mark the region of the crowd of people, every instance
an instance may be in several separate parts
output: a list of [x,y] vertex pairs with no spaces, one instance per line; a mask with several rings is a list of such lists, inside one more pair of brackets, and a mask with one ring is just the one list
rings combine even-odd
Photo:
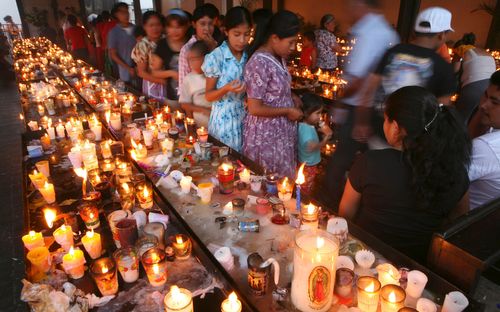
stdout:
[[[452,14],[444,8],[433,7],[420,11],[415,23],[413,39],[408,43],[399,43],[399,36],[379,11],[377,0],[349,0],[347,12],[352,23],[350,34],[356,42],[343,69],[345,79],[348,83],[344,95],[333,108],[339,125],[337,149],[328,162],[321,196],[329,206],[388,243],[420,261],[424,261],[432,234],[447,222],[498,197],[500,190],[500,73],[495,71],[495,62],[485,51],[475,46],[475,36],[468,34],[454,46],[453,59],[439,54],[446,42],[451,28]],[[127,3],[116,3],[111,13],[104,12],[92,23],[94,47],[90,44],[89,35],[76,17],[69,15],[64,33],[69,48],[76,57],[88,60],[92,53],[98,67],[176,109],[181,109],[200,126],[206,126],[212,136],[261,165],[269,172],[294,178],[299,163],[305,163],[306,182],[303,188],[306,194],[312,191],[321,160],[321,150],[335,133],[319,119],[325,108],[321,96],[308,93],[298,96],[292,92],[287,60],[294,51],[301,25],[296,14],[288,11],[271,12],[265,8],[250,12],[242,7],[232,7],[223,17],[213,4],[202,4],[191,13],[178,9],[171,9],[166,17],[155,11],[144,12],[141,26],[131,24]],[[319,30],[302,33],[303,46],[300,65],[327,70],[337,69],[337,54],[341,49],[335,37],[336,21],[334,15],[328,14],[321,19]],[[458,92],[458,100],[455,104],[450,97]]]

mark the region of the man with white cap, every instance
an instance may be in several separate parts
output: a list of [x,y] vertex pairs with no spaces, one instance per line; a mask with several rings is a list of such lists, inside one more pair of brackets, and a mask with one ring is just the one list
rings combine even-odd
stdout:
[[374,73],[370,76],[359,107],[360,113],[353,131],[353,138],[359,141],[366,141],[373,132],[367,121],[373,110],[382,115],[384,110],[383,103],[390,94],[399,89],[406,86],[419,86],[424,87],[433,93],[442,104],[449,104],[451,95],[455,93],[457,83],[451,65],[435,52],[446,40],[446,33],[453,30],[451,24],[452,14],[447,10],[440,7],[429,7],[418,14],[415,24],[415,36],[412,42],[408,44],[400,44],[388,50],[382,59]]

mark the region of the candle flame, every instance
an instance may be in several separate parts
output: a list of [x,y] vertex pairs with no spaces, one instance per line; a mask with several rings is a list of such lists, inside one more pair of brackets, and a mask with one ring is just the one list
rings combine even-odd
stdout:
[[29,234],[30,238],[34,239],[35,237],[35,231],[31,230],[30,232],[29,230]]
[[137,149],[138,146],[134,139],[131,138],[131,144],[134,149]]
[[305,183],[305,179],[304,172],[303,174],[304,168],[306,163],[303,163],[300,167],[298,172],[296,181],[294,182],[299,185]]
[[111,112],[112,111],[108,110],[106,111],[105,112],[105,117],[106,121],[109,125],[110,122],[110,118]]
[[44,212],[44,216],[47,224],[49,228],[52,228],[53,226],[53,224],[56,218],[56,211],[52,209],[45,209]]
[[143,191],[143,195],[145,198],[149,197],[149,193],[150,194],[148,189],[146,186]]
[[177,244],[182,244],[184,242],[182,236],[180,235],[176,235],[176,240]]
[[395,295],[394,291],[391,291],[389,295],[388,296],[388,301],[392,303],[395,303],[397,301],[396,297],[396,293]]
[[137,161],[137,155],[135,151],[135,150],[132,149],[130,152],[130,155],[133,160]]
[[238,300],[237,296],[234,291],[228,296],[228,299],[231,307],[235,308],[238,304],[237,302]]
[[375,286],[374,282],[371,282],[364,290],[367,292],[374,292],[375,288]]
[[286,189],[288,185],[288,177],[285,177],[282,183],[283,190],[284,189]]
[[19,115],[19,119],[22,120],[24,120],[24,116],[21,112]]
[[75,168],[74,171],[77,175],[78,176],[81,178],[86,179],[87,177],[87,173],[86,169],[82,168]]
[[232,170],[232,166],[226,163],[223,163],[222,166],[221,165],[223,171],[226,172],[228,172],[231,168]]
[[68,252],[73,258],[74,254],[74,250],[73,246],[71,246],[69,252]]
[[179,297],[181,294],[180,290],[177,285],[172,285],[174,286],[171,286],[170,290],[172,298],[174,301],[178,301],[180,299]]
[[316,206],[311,203],[309,203],[309,205],[307,207],[307,213],[309,214],[313,214],[315,212],[316,208]]
[[324,238],[318,236],[316,242],[317,249],[319,249],[323,247],[325,242],[324,239]]
[[166,113],[170,113],[170,111],[171,111],[169,106],[167,105],[164,110],[165,110]]
[[37,175],[38,173],[39,172],[35,169],[34,168],[33,175]]
[[152,268],[154,273],[155,274],[159,274],[159,268],[157,264],[154,264]]
[[46,189],[50,187],[50,186],[48,182],[46,181],[45,180],[44,187]]
[[102,269],[102,273],[104,274],[108,272],[109,270],[107,266],[108,265],[103,265]]
[[130,189],[128,184],[126,183],[122,183],[122,187],[126,193],[130,192]]
[[98,184],[102,182],[102,181],[99,175],[97,175],[95,179],[96,184]]
[[93,238],[94,236],[94,230],[92,229],[91,231],[87,231],[86,234],[87,237],[89,238]]

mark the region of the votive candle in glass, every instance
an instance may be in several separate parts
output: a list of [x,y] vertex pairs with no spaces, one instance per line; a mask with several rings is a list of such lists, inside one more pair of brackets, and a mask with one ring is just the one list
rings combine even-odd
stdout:
[[139,277],[139,258],[135,247],[130,246],[130,247],[123,248],[119,249],[114,252],[113,256],[115,260],[123,280],[127,283],[131,283],[136,281]]
[[354,278],[355,275],[353,271],[347,268],[339,268],[336,272],[335,293],[339,296],[344,298],[348,298],[351,295],[353,286]]
[[313,229],[311,230],[313,230],[318,228],[319,220],[319,207],[316,206],[311,203],[308,204],[301,207],[301,230]]
[[250,175],[251,177],[250,171],[246,168],[244,168],[239,174],[240,181],[244,183],[249,185],[250,183]]
[[124,210],[132,210],[135,205],[135,190],[134,185],[130,182],[124,182],[118,185],[118,192],[120,199],[121,205]]
[[122,248],[134,245],[138,237],[138,233],[137,224],[135,219],[122,219],[115,224],[116,229],[117,233],[118,239]]
[[144,181],[144,182],[139,183],[136,188],[136,196],[141,208],[146,209],[152,208],[153,204],[153,193],[152,188],[149,184],[149,183]]
[[389,284],[382,287],[380,292],[381,302],[381,312],[397,312],[404,307],[404,303],[406,295],[404,289],[396,285]]
[[111,140],[107,140],[100,143],[101,154],[103,158],[108,159],[108,158],[112,158],[111,145]]
[[357,295],[358,307],[361,311],[368,312],[376,312],[378,308],[379,296],[381,285],[379,281],[375,278],[370,276],[363,276],[358,278],[356,285],[357,285]]
[[180,185],[182,194],[189,194],[191,189],[192,177],[190,176],[183,176],[180,181],[179,183]]
[[73,279],[78,279],[84,276],[84,263],[86,262],[84,256],[83,251],[79,249],[75,249],[71,246],[69,251],[63,257],[62,265],[66,273]]
[[96,259],[100,257],[102,254],[102,248],[101,235],[92,230],[86,232],[86,235],[81,238],[82,244],[83,244],[85,249],[89,255],[92,259]]
[[221,194],[229,194],[233,192],[234,190],[234,169],[232,165],[233,164],[223,163],[218,169],[219,190]]
[[208,140],[208,131],[205,127],[202,127],[198,128],[196,132],[197,132],[197,136],[200,143],[206,143]]
[[240,300],[239,300],[234,292],[232,292],[228,297],[227,299],[222,302],[221,307],[221,311],[224,312],[241,312],[242,310],[242,305]]
[[119,112],[111,112],[110,117],[110,125],[113,130],[120,131],[122,127],[121,118],[121,113]]
[[[135,245],[138,257],[141,258],[144,253],[148,250],[159,246],[158,240],[156,236],[152,235],[145,234],[144,236],[140,237],[137,241]],[[146,225],[144,228],[148,225],[146,223]]]
[[293,191],[293,184],[289,181],[288,177],[284,177],[277,185],[279,199],[285,202],[291,200]]
[[93,262],[90,268],[91,274],[99,290],[103,296],[115,295],[118,291],[119,286],[118,281],[115,262],[109,256],[104,258],[98,259]]
[[172,246],[174,250],[176,258],[180,260],[184,260],[189,258],[191,254],[192,248],[192,243],[189,237],[183,234],[178,234],[176,235],[175,236],[175,241],[172,242]]
[[165,226],[160,222],[148,222],[143,228],[143,230],[144,234],[149,235],[156,237],[156,245],[162,248],[164,247],[165,235]]
[[167,279],[167,266],[166,255],[163,249],[157,248],[153,248],[146,251],[141,257],[141,261],[145,270],[149,281],[152,286],[157,287],[162,286],[166,283]]
[[109,159],[103,159],[101,163],[101,168],[103,172],[111,172],[115,170],[115,164],[113,160],[114,159],[107,158]]
[[90,202],[88,202],[81,204],[78,208],[80,217],[81,217],[84,222],[87,229],[94,229],[100,227],[99,212],[98,208],[94,203]]
[[38,170],[39,171],[46,177],[50,177],[50,167],[49,162],[48,160],[44,160],[36,163],[35,165]]
[[174,284],[170,289],[170,290],[166,295],[164,299],[165,312],[194,312],[193,306],[192,295],[189,290],[183,288],[179,288]]

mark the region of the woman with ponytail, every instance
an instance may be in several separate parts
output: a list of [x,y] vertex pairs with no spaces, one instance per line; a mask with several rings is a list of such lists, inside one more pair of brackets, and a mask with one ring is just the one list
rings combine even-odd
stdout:
[[410,86],[399,89],[389,96],[386,102],[384,133],[389,144],[393,148],[369,151],[356,160],[350,171],[349,176],[341,202],[339,214],[350,219],[372,234],[420,262],[425,262],[427,252],[432,235],[445,221],[453,219],[468,211],[467,191],[469,183],[467,172],[470,159],[471,144],[464,128],[453,109],[438,103],[434,95],[422,87]]
[[299,29],[299,20],[294,13],[287,11],[280,11],[270,18],[263,13],[256,22],[255,36],[250,51],[251,56],[245,68],[244,78],[247,88],[247,97],[248,113],[244,120],[243,143],[243,153],[269,171],[284,176],[294,177],[296,168],[297,122],[302,116],[301,110],[295,106],[291,91],[291,77],[288,71],[285,60],[290,54],[294,50]]

